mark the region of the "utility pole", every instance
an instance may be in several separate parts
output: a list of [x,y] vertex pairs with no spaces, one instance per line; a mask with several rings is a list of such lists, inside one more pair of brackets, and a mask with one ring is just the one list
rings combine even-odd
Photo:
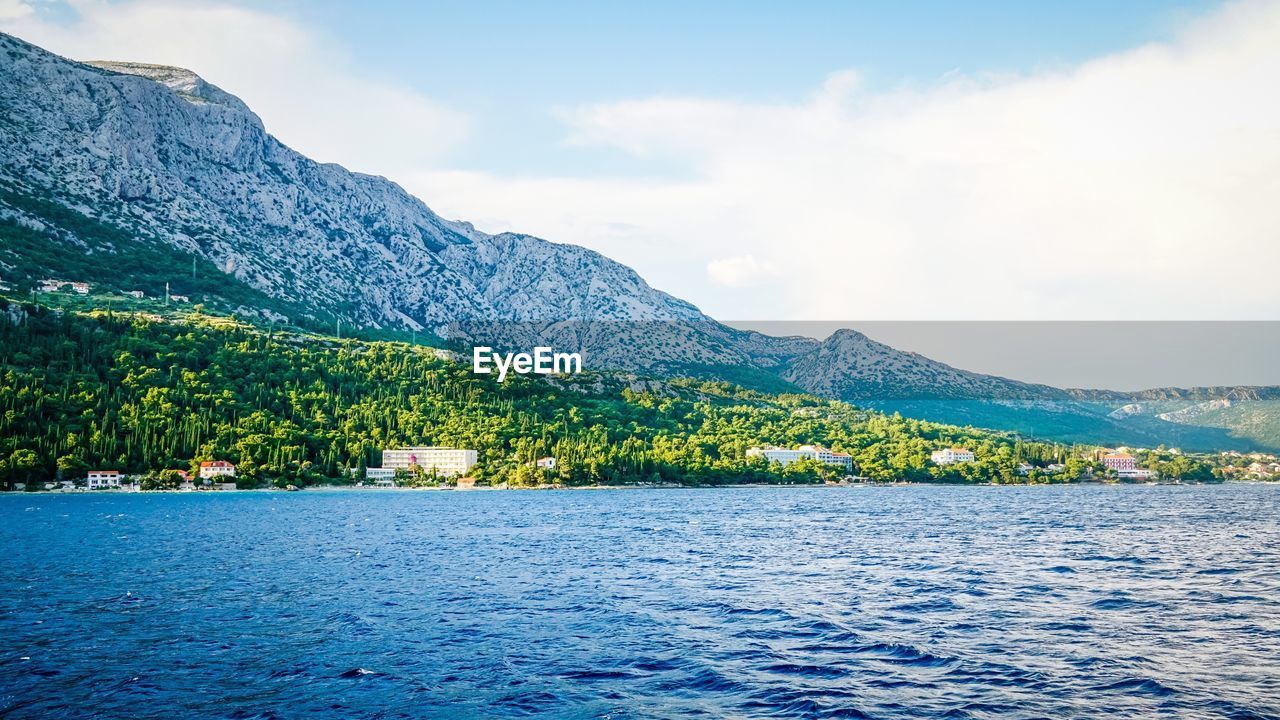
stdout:
[[166,306],[168,306],[170,302],[170,285],[168,281],[166,281],[165,286],[165,296]]

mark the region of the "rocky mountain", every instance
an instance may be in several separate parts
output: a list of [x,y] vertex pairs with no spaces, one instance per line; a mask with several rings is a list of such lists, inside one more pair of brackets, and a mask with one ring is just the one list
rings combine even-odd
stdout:
[[[95,279],[131,280],[128,243],[154,243],[210,265],[250,288],[290,302],[302,312],[374,327],[435,328],[470,320],[533,323],[576,321],[712,324],[694,306],[649,287],[633,270],[587,249],[517,234],[488,235],[463,222],[446,221],[390,180],[312,161],[277,141],[242,101],[184,69],[118,62],[75,63],[9,36],[0,35],[0,176],[6,191],[0,198],[0,219],[99,260]],[[0,258],[11,277],[22,264],[12,254]],[[180,272],[171,280],[181,287],[185,277]],[[704,357],[736,362],[736,356]]]
[[958,369],[915,353],[900,351],[871,339],[856,330],[844,329],[836,332],[806,352],[793,358],[782,373],[783,377],[813,392],[834,397],[866,399],[970,399],[1067,400],[1065,391],[1047,386],[1030,384]]
[[390,180],[309,160],[267,133],[260,119],[241,100],[185,69],[123,62],[77,63],[0,33],[0,283],[30,289],[47,276],[86,281],[110,290],[178,293],[244,315],[292,322],[418,331],[526,348],[539,343],[583,352],[588,367],[642,370],[651,374],[712,376],[771,391],[805,391],[929,418],[1091,442],[1226,447],[1262,443],[1280,447],[1280,424],[1272,422],[1275,388],[1168,389],[1137,393],[1059,389],[970,372],[886,346],[848,329],[824,339],[773,336],[728,328],[683,301],[650,287],[635,271],[590,250],[514,233],[489,235],[464,222],[446,220]]

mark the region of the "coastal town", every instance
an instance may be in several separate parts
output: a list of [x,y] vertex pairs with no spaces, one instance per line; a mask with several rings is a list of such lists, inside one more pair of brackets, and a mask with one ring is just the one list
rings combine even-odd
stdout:
[[[13,483],[7,490],[65,492],[116,491],[122,492],[165,491],[191,492],[257,489],[257,482],[238,482],[236,465],[228,460],[217,459],[195,462],[191,469],[170,468],[148,473],[128,473],[115,469],[89,469],[79,478],[56,478],[40,483]],[[350,468],[347,485],[358,488],[448,487],[467,490],[479,486],[471,471],[478,465],[479,453],[474,449],[434,446],[408,446],[382,449],[380,466]],[[1153,451],[1141,448],[1114,448],[1084,453],[1071,462],[1017,463],[1016,474],[1026,479],[1059,477],[1066,482],[1154,483],[1162,480],[1159,470],[1143,465],[1139,455],[1151,456]],[[816,466],[825,485],[874,484],[875,480],[858,474],[852,455],[812,443],[794,447],[758,446],[747,449],[746,459],[781,469]],[[1230,451],[1218,453],[1218,480],[1265,481],[1280,479],[1280,457],[1270,454]],[[948,446],[930,452],[929,463],[935,467],[963,466],[979,461],[977,453],[966,447]],[[551,478],[558,462],[554,456],[542,456],[524,463],[531,471],[543,474],[543,487],[559,487]],[[1174,457],[1183,455],[1179,449],[1163,450]],[[1182,477],[1167,477],[1162,481],[1180,483]],[[298,489],[292,484],[280,489]]]
[[[170,468],[151,473],[131,474],[114,469],[91,469],[86,471],[83,478],[50,480],[37,485],[30,483],[15,483],[11,489],[18,491],[40,490],[56,492],[99,491],[137,492],[158,490],[181,491],[229,491],[254,488],[252,484],[238,484],[236,464],[226,460],[199,461],[192,470]],[[383,466],[351,469],[354,486],[390,488],[404,485],[416,475],[451,481],[455,487],[474,487],[474,479],[465,476],[477,463],[477,450],[434,446],[385,448],[381,453]],[[542,458],[534,462],[542,469],[554,469],[554,458]]]

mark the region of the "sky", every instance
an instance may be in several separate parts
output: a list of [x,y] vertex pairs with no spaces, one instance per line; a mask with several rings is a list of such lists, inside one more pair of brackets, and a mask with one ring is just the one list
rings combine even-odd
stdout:
[[485,232],[518,231],[593,248],[636,269],[652,285],[731,321],[1066,320],[1280,320],[1280,92],[1280,1],[975,2],[819,3],[473,3],[305,1],[0,0],[0,29],[74,59],[132,60],[184,66],[245,100],[279,139],[316,159],[392,178],[447,218],[469,220]]

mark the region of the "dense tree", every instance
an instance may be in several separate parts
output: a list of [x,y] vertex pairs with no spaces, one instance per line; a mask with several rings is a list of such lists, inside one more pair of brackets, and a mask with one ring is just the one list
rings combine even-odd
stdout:
[[[439,359],[432,350],[404,343],[329,338],[257,328],[207,314],[181,323],[112,312],[76,313],[14,304],[0,311],[0,482],[82,476],[86,469],[103,468],[150,475],[153,487],[175,486],[174,468],[196,469],[201,460],[224,459],[237,463],[240,487],[352,481],[380,462],[379,449],[402,444],[434,444],[478,449],[478,481],[518,485],[671,482],[690,484],[821,482],[834,476],[833,468],[801,462],[784,469],[745,454],[752,445],[820,443],[853,455],[855,473],[875,479],[962,483],[1026,481],[1013,471],[1020,460],[1069,460],[1066,446],[1022,441],[1014,436],[885,415],[805,395],[766,395],[723,383],[678,378],[641,392],[617,376],[546,380],[472,375],[467,366]],[[932,448],[963,443],[977,452],[976,463],[939,467],[927,460]],[[430,485],[444,481],[425,472],[401,477],[406,484]],[[547,455],[557,459],[554,471],[534,469],[533,461]]]

